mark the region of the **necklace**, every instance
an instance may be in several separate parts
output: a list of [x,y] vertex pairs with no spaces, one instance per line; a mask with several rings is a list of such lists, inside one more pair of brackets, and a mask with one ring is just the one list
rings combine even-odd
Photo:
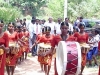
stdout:
[[61,37],[64,42],[65,40],[66,42],[66,40],[68,37],[68,35],[63,36],[62,34]]

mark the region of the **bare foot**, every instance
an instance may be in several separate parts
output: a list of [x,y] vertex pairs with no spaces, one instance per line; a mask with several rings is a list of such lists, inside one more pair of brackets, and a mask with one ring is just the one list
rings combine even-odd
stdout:
[[45,71],[41,70],[37,72],[43,73]]

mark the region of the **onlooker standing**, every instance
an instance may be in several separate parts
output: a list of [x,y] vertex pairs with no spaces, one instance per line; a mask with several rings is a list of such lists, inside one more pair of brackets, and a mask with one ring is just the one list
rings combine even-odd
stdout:
[[74,23],[74,27],[77,27],[77,25],[80,21],[80,17],[77,17],[76,21]]
[[58,18],[58,21],[56,25],[56,34],[61,34],[60,26],[61,26],[62,19],[60,18]]
[[33,19],[32,19],[30,24],[28,25],[30,26],[27,26],[30,36],[29,37],[29,45],[31,51],[32,49],[31,50],[33,38],[34,30],[33,32],[35,21],[37,20]]
[[55,34],[56,32],[56,24],[57,23],[53,22],[53,20],[51,16],[48,20],[49,21],[45,23],[44,26],[50,26],[51,30],[51,34]]
[[69,18],[65,18],[65,23],[67,24],[68,22],[69,27],[69,31],[72,31],[73,33],[73,25],[70,23]]
[[[36,19],[36,22],[33,26],[33,31],[32,44],[36,43],[35,42],[38,34],[40,34],[42,32],[42,28],[40,24],[39,23],[39,19]],[[32,49],[32,54],[33,56],[37,55],[37,46],[34,46]]]
[[25,26],[26,26],[26,18],[24,18],[23,21],[22,25]]
[[43,26],[44,25],[46,21],[43,19],[42,22]]
[[[83,21],[83,17],[81,17],[80,16],[79,21],[77,24],[78,27],[80,23],[83,23],[85,25],[85,23]],[[85,27],[86,27],[87,26],[85,26]]]

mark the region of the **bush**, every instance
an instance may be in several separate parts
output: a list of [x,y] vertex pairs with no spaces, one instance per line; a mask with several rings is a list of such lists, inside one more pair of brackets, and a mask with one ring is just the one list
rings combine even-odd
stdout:
[[0,20],[3,20],[5,24],[8,24],[10,22],[14,22],[16,18],[21,17],[22,16],[20,10],[18,10],[18,9],[13,7],[9,8],[4,7],[0,7]]

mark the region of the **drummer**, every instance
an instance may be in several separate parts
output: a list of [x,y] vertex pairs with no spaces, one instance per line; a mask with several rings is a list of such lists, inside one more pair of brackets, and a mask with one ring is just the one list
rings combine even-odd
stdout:
[[21,26],[17,26],[17,33],[18,41],[17,39],[19,46],[20,44],[19,52],[18,53],[19,65],[21,63],[22,59],[23,46],[24,41],[23,43],[22,39],[23,35],[22,31],[21,27],[22,28]]
[[[69,26],[68,23],[62,22],[60,27],[61,33],[62,34],[54,36],[53,40],[52,41],[52,50],[54,50],[55,46],[57,46],[60,41],[76,41],[76,39],[73,35],[69,35],[68,30]],[[54,66],[55,74],[53,75],[58,75],[56,67],[56,57],[55,59]]]
[[[39,62],[41,67],[41,71],[39,72],[43,72],[44,70],[44,66],[41,61],[43,59],[42,56],[38,56],[38,62]],[[39,34],[37,37],[37,42],[39,42],[39,41],[45,33],[45,27],[43,27],[42,30],[42,34]]]
[[[39,43],[40,43],[40,40],[45,33],[45,27],[42,28],[42,33],[37,36],[36,41],[33,45],[34,46]],[[38,56],[38,62],[39,62],[41,67],[41,71],[39,72],[43,72],[44,70],[44,66],[41,61],[43,59],[42,56]]]
[[[52,50],[51,49],[43,54],[42,55],[42,59],[41,60],[39,59],[41,64],[45,65],[44,66],[45,75],[49,75],[49,72],[51,67],[52,55]],[[51,28],[48,26],[46,26],[45,29],[45,34],[40,38],[39,43],[43,43],[49,45],[51,45],[51,41],[52,41],[54,36],[50,34]]]
[[[88,34],[84,32],[86,31],[84,31],[85,25],[82,23],[80,23],[79,26],[80,31],[75,33],[74,32],[74,36],[77,38],[77,42],[81,43],[80,44],[84,43],[88,43]],[[85,67],[86,63],[86,56],[87,54],[86,53],[82,53],[82,60],[81,67],[81,71],[80,75],[82,75],[82,73]]]
[[97,61],[96,56],[98,53],[98,45],[100,38],[99,32],[96,28],[93,32],[93,36],[94,35],[91,40],[93,40],[88,43],[93,45],[91,46],[93,47],[92,50],[89,51],[87,55],[87,59],[89,60],[89,66],[92,66],[92,57],[94,61],[94,66],[98,66],[98,65]]
[[[8,54],[7,52],[6,59],[6,68],[8,75],[12,75],[14,74],[15,66],[16,66],[17,56],[16,54],[11,54],[11,51],[12,51],[11,48],[12,46],[14,49],[15,45],[16,41],[17,43],[17,32],[14,32],[14,28],[15,24],[11,22],[11,23],[8,24],[8,31],[5,32],[8,34],[9,40],[9,46],[10,50],[11,50]],[[14,44],[11,46],[10,45],[10,44]],[[11,74],[10,73],[11,71]]]
[[[24,41],[23,54],[23,59],[27,59],[27,54],[29,51],[29,40],[28,42],[29,38],[29,33],[26,28],[26,26],[23,26],[23,35],[22,40]],[[25,57],[24,55],[25,52]]]
[[6,59],[6,55],[7,51],[9,48],[8,49],[9,43],[9,41],[8,34],[7,34],[3,32],[3,28],[4,24],[3,21],[0,20],[0,75],[4,75],[5,65],[6,61],[5,63]]

